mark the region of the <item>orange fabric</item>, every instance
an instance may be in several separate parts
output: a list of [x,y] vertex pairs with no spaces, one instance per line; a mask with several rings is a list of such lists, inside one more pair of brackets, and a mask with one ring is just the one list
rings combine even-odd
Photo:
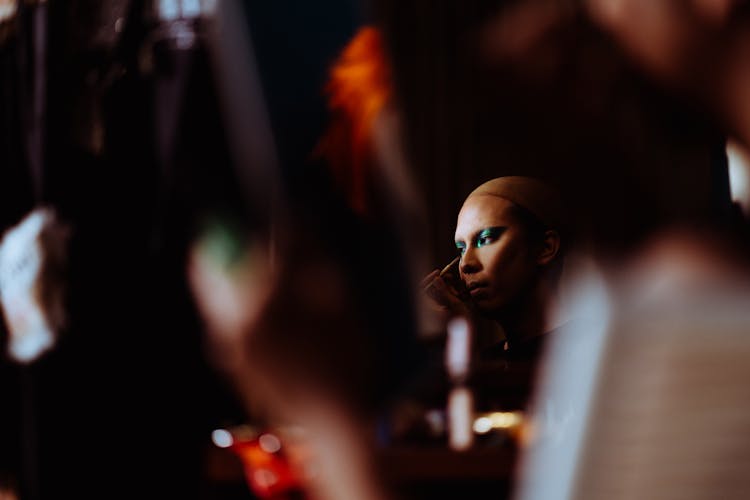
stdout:
[[332,67],[325,91],[328,97],[328,107],[332,114],[332,122],[316,152],[329,162],[335,181],[345,193],[352,207],[360,214],[368,213],[368,172],[372,151],[372,130],[377,117],[391,97],[390,70],[383,51],[381,36],[377,29],[367,26],[360,29],[344,49]]

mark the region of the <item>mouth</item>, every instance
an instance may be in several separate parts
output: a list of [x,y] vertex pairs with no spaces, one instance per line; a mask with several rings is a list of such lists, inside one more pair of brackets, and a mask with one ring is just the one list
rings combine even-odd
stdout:
[[466,289],[472,298],[476,298],[480,296],[486,295],[488,288],[488,284],[483,282],[474,282],[470,283],[467,283]]

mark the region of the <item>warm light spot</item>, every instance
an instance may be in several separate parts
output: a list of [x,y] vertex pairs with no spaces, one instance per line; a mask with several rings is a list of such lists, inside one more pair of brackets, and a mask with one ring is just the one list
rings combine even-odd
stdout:
[[262,450],[268,453],[274,453],[278,452],[281,448],[281,442],[275,435],[271,434],[264,434],[259,437],[259,444]]
[[268,469],[262,468],[253,472],[253,478],[257,485],[264,489],[270,488],[275,485],[278,481],[278,476],[272,471]]
[[508,429],[520,425],[522,418],[520,412],[496,412],[489,415],[493,428],[502,429]]
[[489,413],[484,413],[477,417],[473,424],[474,431],[479,434],[484,434],[494,430],[499,430],[514,431],[518,429],[523,422],[523,416],[521,412],[493,412]]

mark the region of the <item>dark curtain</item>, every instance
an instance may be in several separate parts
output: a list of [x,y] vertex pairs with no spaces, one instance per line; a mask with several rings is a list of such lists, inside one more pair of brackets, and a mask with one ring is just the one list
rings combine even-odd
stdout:
[[727,220],[731,211],[723,133],[704,110],[658,86],[639,70],[607,36],[594,27],[577,2],[558,2],[566,8],[559,21],[547,28],[523,56],[515,59],[493,52],[493,26],[512,9],[527,2],[484,0],[443,2],[379,0],[375,2],[378,18],[387,36],[412,164],[425,192],[430,218],[431,240],[436,266],[451,259],[455,218],[465,196],[479,183],[500,175],[536,175],[559,185],[569,201],[574,229],[606,252],[625,252],[656,231],[672,225],[704,226]]

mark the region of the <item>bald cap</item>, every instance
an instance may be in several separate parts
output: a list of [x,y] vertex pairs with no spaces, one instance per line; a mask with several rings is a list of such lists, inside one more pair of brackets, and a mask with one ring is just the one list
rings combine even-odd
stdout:
[[505,176],[492,179],[482,184],[472,191],[467,198],[479,195],[491,195],[504,198],[518,205],[532,213],[546,226],[554,229],[563,230],[566,218],[563,204],[560,193],[556,189],[542,181],[534,178],[522,176]]

